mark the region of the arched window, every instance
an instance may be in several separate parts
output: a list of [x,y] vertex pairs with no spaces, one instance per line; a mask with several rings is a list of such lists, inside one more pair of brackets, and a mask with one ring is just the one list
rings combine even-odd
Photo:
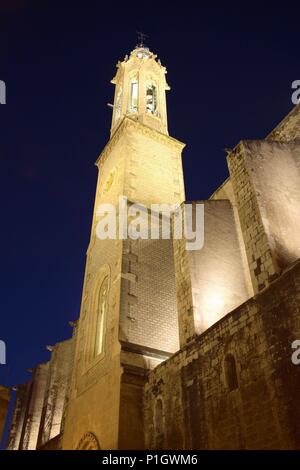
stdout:
[[99,293],[98,300],[97,308],[96,331],[95,352],[95,356],[99,355],[103,351],[104,337],[104,324],[105,316],[107,308],[107,303],[108,281],[108,276],[106,276],[102,282]]
[[130,83],[130,100],[129,111],[132,112],[137,112],[138,110],[138,82],[136,78],[134,79],[132,79]]
[[236,366],[236,362],[234,357],[232,354],[228,354],[225,358],[224,366],[225,368],[225,374],[227,386],[230,392],[238,388],[238,380]]
[[157,110],[157,89],[155,85],[153,84],[149,84],[146,88],[146,107],[147,113],[154,114],[152,115],[156,114]]

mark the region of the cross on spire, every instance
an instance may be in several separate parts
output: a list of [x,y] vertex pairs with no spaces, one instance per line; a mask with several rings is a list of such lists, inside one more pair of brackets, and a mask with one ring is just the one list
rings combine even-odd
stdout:
[[140,47],[144,47],[145,45],[144,41],[146,41],[144,40],[148,37],[145,33],[138,31],[137,30],[138,40],[138,46]]

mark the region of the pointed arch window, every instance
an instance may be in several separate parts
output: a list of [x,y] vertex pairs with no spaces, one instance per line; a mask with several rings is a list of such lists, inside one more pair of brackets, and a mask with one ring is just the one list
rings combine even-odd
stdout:
[[234,356],[232,354],[228,354],[225,359],[224,368],[225,366],[225,374],[227,386],[230,392],[238,388],[238,381],[236,363]]
[[146,88],[146,107],[147,113],[155,115],[157,112],[157,89],[156,85],[152,84],[148,84]]
[[130,112],[137,112],[138,110],[138,82],[136,78],[130,81],[130,104],[129,108]]
[[106,276],[102,282],[99,293],[97,309],[96,328],[95,354],[97,357],[103,351],[104,341],[104,325],[105,317],[107,309],[107,304],[108,282],[108,276]]

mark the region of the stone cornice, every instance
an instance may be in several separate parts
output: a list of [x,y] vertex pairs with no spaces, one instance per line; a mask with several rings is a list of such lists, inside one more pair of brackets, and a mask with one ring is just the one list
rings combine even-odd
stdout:
[[126,129],[134,128],[138,132],[142,134],[150,137],[156,141],[164,144],[177,150],[182,151],[186,144],[183,143],[178,140],[171,137],[147,126],[138,122],[132,118],[125,116],[115,132],[111,137],[109,141],[106,145],[95,163],[99,167],[105,161],[108,154],[110,153],[121,137]]

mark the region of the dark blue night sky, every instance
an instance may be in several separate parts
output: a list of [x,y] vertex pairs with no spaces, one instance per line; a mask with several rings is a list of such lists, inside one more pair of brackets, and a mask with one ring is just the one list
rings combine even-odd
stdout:
[[300,37],[299,28],[300,8],[265,4],[234,5],[224,1],[221,6],[204,6],[199,2],[180,2],[177,7],[171,2],[102,2],[1,0],[0,5],[0,78],[7,84],[7,104],[0,107],[1,208],[0,337],[7,345],[7,366],[0,366],[0,384],[11,385],[27,380],[31,375],[25,370],[49,358],[45,346],[64,339],[72,333],[67,321],[77,319],[79,312],[86,251],[88,245],[97,174],[94,163],[109,137],[111,110],[105,105],[113,99],[113,86],[109,83],[115,72],[115,64],[135,47],[136,31],[141,29],[149,35],[148,44],[166,66],[171,90],[168,95],[169,134],[187,143],[183,158],[187,199],[205,199],[226,179],[227,171],[224,147],[232,147],[242,139],[263,138],[291,110],[291,82],[300,78]]

